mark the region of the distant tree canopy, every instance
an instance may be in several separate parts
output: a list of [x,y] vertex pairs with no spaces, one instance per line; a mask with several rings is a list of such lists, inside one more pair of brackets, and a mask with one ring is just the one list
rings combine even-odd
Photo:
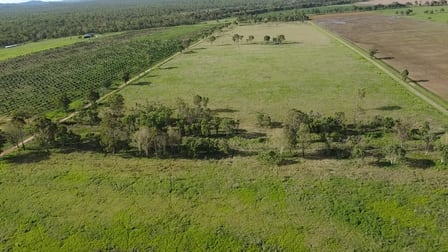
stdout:
[[196,23],[205,20],[213,20],[233,16],[240,16],[255,15],[268,12],[300,8],[308,8],[328,5],[354,3],[359,0],[323,0],[318,2],[311,0],[300,0],[296,1],[280,0],[218,0],[214,1],[204,0],[193,1],[183,0],[175,0],[167,1],[157,0],[149,2],[140,0],[121,1],[115,0],[108,1],[102,0],[90,1],[33,5],[2,5],[0,9],[0,46],[32,41],[92,33],[101,33],[143,29],[157,27]]

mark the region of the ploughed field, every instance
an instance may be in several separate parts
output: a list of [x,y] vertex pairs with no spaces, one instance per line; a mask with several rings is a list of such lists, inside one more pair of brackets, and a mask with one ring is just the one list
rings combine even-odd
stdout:
[[338,34],[365,49],[377,48],[379,52],[376,56],[396,69],[400,72],[407,69],[411,78],[422,86],[445,99],[448,98],[448,60],[447,62],[448,50],[446,43],[448,40],[448,25],[427,21],[421,21],[399,16],[390,16],[372,13],[351,13],[349,14],[337,14],[318,16],[313,17],[315,23]]

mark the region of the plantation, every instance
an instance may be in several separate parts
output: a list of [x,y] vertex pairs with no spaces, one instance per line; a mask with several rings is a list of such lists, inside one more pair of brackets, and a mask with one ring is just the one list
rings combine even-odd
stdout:
[[0,62],[1,71],[0,76],[0,86],[3,91],[0,95],[0,114],[10,114],[19,110],[34,114],[53,110],[57,105],[55,98],[61,95],[66,95],[70,101],[82,98],[91,90],[99,90],[103,87],[109,87],[114,83],[125,81],[134,75],[143,71],[155,63],[179,51],[183,41],[194,41],[223,25],[212,25],[203,24],[194,26],[170,28],[165,31],[132,32],[92,41],[54,49],[36,53],[28,56],[20,57]]

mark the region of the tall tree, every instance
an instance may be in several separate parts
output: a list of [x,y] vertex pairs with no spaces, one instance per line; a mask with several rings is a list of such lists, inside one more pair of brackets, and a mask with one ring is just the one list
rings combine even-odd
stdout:
[[87,94],[86,99],[90,104],[95,105],[96,105],[96,101],[100,98],[100,94],[96,91],[94,90],[92,90]]
[[371,58],[375,58],[375,56],[378,52],[378,49],[374,47],[375,48],[371,48],[369,51],[369,55]]
[[0,128],[0,154],[2,151],[2,149],[5,144],[7,141],[6,135]]
[[34,120],[32,127],[32,132],[39,146],[49,151],[49,148],[53,147],[57,130],[57,125],[50,120],[50,119],[43,117],[38,117],[38,118]]
[[58,108],[63,110],[64,111],[68,111],[70,103],[71,102],[67,94],[63,93],[63,94],[57,97],[56,101]]
[[210,43],[210,44],[214,44],[213,43],[216,39],[216,37],[212,35],[212,37],[211,35],[208,39]]
[[400,74],[402,78],[402,80],[406,81],[407,80],[409,75],[409,71],[406,69],[404,69]]
[[25,118],[20,115],[14,115],[10,121],[8,123],[5,128],[5,132],[8,142],[9,142],[14,145],[18,148],[22,145],[22,148],[25,149],[25,145],[23,142],[26,133],[25,130],[26,123]]
[[268,43],[270,40],[271,39],[269,35],[265,35],[264,38],[264,42]]

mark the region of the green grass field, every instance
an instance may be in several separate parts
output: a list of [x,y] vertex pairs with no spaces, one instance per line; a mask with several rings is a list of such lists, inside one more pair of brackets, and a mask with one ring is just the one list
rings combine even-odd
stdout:
[[[294,158],[287,164],[279,167],[263,164],[250,154],[211,160],[138,158],[129,154],[106,155],[92,152],[47,153],[20,151],[0,161],[0,250],[37,251],[312,251],[448,251],[448,175],[447,170],[409,168],[404,164],[379,168],[374,157],[369,157],[362,167],[356,161],[319,158]],[[378,114],[408,119],[412,122],[430,121],[439,128],[446,124],[445,118],[356,54],[309,25],[288,23],[238,27],[220,34],[215,43],[203,42],[122,90],[129,108],[137,103],[156,102],[174,104],[177,96],[190,102],[194,94],[210,97],[209,107],[241,120],[241,128],[251,132],[265,130],[269,139],[261,144],[258,139],[246,140],[245,144],[264,145],[272,149],[277,148],[275,140],[281,133],[281,129],[261,129],[255,125],[257,111],[269,113],[275,121],[282,121],[290,108],[318,111],[328,115],[343,110],[349,121],[353,115],[357,90],[364,87],[367,94],[363,105],[366,110],[366,119]],[[284,34],[287,40],[281,45],[266,44],[261,40],[265,34],[273,36]],[[245,35],[242,43],[234,45],[231,38],[234,33]],[[253,43],[244,42],[249,35],[256,37]]]
[[[395,9],[380,10],[379,12],[390,15],[394,15],[407,17],[416,19],[421,20],[425,20],[437,22],[442,23],[448,23],[448,6],[421,6],[417,7],[405,8]],[[411,15],[401,14],[402,10],[405,14],[408,9],[412,10]]]
[[[236,29],[223,34],[212,44],[204,42],[183,55],[171,61],[125,89],[121,92],[130,106],[152,102],[174,103],[177,97],[190,101],[195,94],[210,97],[210,108],[233,111],[232,116],[240,119],[244,127],[254,127],[256,111],[272,114],[274,120],[283,121],[288,110],[294,108],[306,111],[314,110],[328,115],[341,111],[345,111],[347,119],[352,118],[355,106],[357,89],[365,88],[367,94],[363,105],[366,110],[366,118],[381,114],[416,121],[429,120],[441,126],[446,123],[446,119],[428,105],[409,93],[396,82],[346,47],[332,40],[308,24],[267,24],[254,26],[241,26]],[[265,34],[272,36],[283,34],[287,37],[284,45],[265,44],[262,40]],[[234,44],[231,37],[235,33],[246,36],[239,45]],[[254,43],[246,43],[245,39],[251,34],[255,37]]]
[[[70,36],[72,37],[67,37],[54,39],[50,39],[37,42],[33,42],[19,45],[19,46],[12,48],[0,48],[0,61],[12,58],[29,54],[50,49],[64,46],[82,42],[88,42],[88,40],[74,36]],[[115,33],[110,33],[102,35],[98,35],[101,36],[95,39],[119,34],[119,32]]]
[[304,161],[297,164],[274,168],[258,164],[253,157],[214,161],[133,159],[87,153],[35,155],[27,158],[17,157],[1,165],[0,174],[1,191],[0,220],[0,249],[26,251],[32,250],[85,251],[99,250],[182,251],[251,251],[274,250],[297,251],[317,250],[322,251],[363,250],[388,251],[406,248],[414,251],[447,250],[448,228],[447,216],[445,212],[448,177],[446,173],[433,170],[381,169],[374,167],[357,168],[347,161]]

